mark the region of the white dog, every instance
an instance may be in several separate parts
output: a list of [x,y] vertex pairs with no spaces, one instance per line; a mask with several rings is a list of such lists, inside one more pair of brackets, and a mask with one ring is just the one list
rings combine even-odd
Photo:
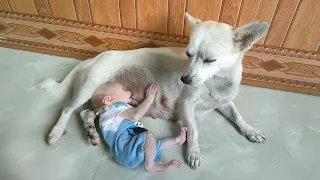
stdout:
[[[48,143],[52,145],[59,140],[63,133],[69,119],[74,110],[81,106],[90,99],[94,91],[99,85],[112,79],[116,79],[126,86],[133,94],[133,98],[138,102],[143,99],[144,91],[148,84],[153,83],[159,87],[158,95],[153,106],[150,110],[150,114],[155,114],[161,118],[167,119],[178,118],[173,115],[178,114],[183,123],[188,127],[188,134],[187,161],[194,170],[201,162],[196,121],[206,112],[217,109],[225,116],[237,125],[242,133],[252,142],[263,143],[266,139],[261,131],[253,128],[244,121],[232,101],[237,96],[242,75],[242,60],[245,52],[268,31],[268,25],[263,22],[253,22],[235,29],[229,25],[212,21],[203,22],[186,13],[186,18],[193,29],[189,44],[185,50],[177,48],[147,48],[128,51],[112,51],[104,52],[91,59],[82,62],[76,66],[62,82],[58,83],[52,79],[47,79],[38,86],[55,96],[64,97],[73,88],[73,95],[72,102],[64,108],[58,121],[48,136]],[[159,103],[162,97],[166,97],[165,103]]]

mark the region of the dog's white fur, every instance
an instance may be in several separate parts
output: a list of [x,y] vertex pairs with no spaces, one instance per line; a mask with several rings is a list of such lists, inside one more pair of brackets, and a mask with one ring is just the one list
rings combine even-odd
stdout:
[[[148,48],[129,51],[113,51],[103,52],[94,58],[84,61],[77,65],[61,83],[48,79],[39,84],[39,87],[57,96],[64,97],[70,89],[74,88],[72,102],[64,108],[58,121],[50,133],[48,139],[49,144],[54,144],[62,135],[69,119],[74,110],[81,106],[90,99],[95,89],[101,84],[110,80],[119,74],[123,77],[130,78],[130,73],[137,73],[136,77],[142,84],[143,89],[150,83],[154,83],[158,85],[159,91],[153,109],[157,110],[161,118],[172,118],[173,114],[177,111],[181,120],[188,128],[188,137],[187,160],[190,166],[194,169],[200,165],[200,150],[198,140],[198,132],[196,122],[205,112],[217,109],[225,116],[237,125],[242,133],[251,141],[260,143],[265,141],[265,137],[261,131],[253,128],[244,121],[232,101],[237,96],[242,74],[242,60],[245,52],[268,31],[268,25],[263,22],[253,22],[236,29],[226,24],[212,21],[207,21],[203,22],[186,13],[186,17],[192,28],[192,32],[189,45],[185,50],[189,56],[189,61],[182,49],[176,48]],[[159,99],[163,94],[168,97],[170,109],[164,107],[159,103]]]

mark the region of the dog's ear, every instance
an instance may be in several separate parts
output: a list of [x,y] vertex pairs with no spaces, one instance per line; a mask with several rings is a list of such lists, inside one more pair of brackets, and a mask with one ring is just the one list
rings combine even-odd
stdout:
[[234,36],[233,40],[235,48],[239,51],[246,51],[250,49],[254,43],[255,43],[263,36],[267,33],[269,26],[266,22],[255,21],[255,22],[250,23],[245,25],[241,27],[236,28],[234,31]]
[[202,21],[201,20],[196,18],[192,16],[188,13],[186,11],[185,16],[191,27],[197,26],[196,25],[201,23]]

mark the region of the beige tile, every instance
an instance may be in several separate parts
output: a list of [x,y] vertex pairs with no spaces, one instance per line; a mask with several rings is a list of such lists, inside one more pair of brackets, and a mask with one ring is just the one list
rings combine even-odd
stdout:
[[5,180],[55,180],[92,179],[104,152],[104,146],[95,147],[90,146],[86,140],[85,132],[78,116],[73,116],[68,125],[68,133],[58,143],[53,146],[46,145],[45,137],[56,120],[57,116],[61,109],[63,103],[55,102],[44,93],[34,89],[32,85],[42,78],[49,76],[63,77],[77,62],[63,58],[54,57],[26,52],[9,50],[0,48],[0,82],[2,85],[0,91],[0,142],[1,146],[0,151],[0,179]]

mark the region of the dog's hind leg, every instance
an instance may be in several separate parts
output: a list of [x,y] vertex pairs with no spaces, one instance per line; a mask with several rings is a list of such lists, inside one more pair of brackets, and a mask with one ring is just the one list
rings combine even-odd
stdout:
[[88,142],[95,146],[99,144],[100,142],[99,134],[98,134],[96,129],[95,127],[94,120],[96,117],[96,116],[93,110],[87,109],[81,111],[80,115],[84,123],[84,126],[87,132]]
[[[70,104],[64,108],[58,121],[49,134],[47,140],[50,145],[52,145],[59,140],[63,133],[64,129],[65,129],[68,122],[73,111],[80,107],[90,99],[94,91],[97,88],[98,84],[91,80],[93,79],[87,78],[84,82],[84,83],[75,84],[74,90],[74,95]],[[78,82],[82,82],[80,79]]]
[[232,101],[230,102],[225,104],[217,108],[221,113],[235,124],[240,130],[243,135],[246,136],[247,139],[253,142],[262,143],[263,143],[267,140],[266,139],[264,135],[260,130],[256,129],[255,129],[245,122],[240,114],[236,108],[233,102]]

